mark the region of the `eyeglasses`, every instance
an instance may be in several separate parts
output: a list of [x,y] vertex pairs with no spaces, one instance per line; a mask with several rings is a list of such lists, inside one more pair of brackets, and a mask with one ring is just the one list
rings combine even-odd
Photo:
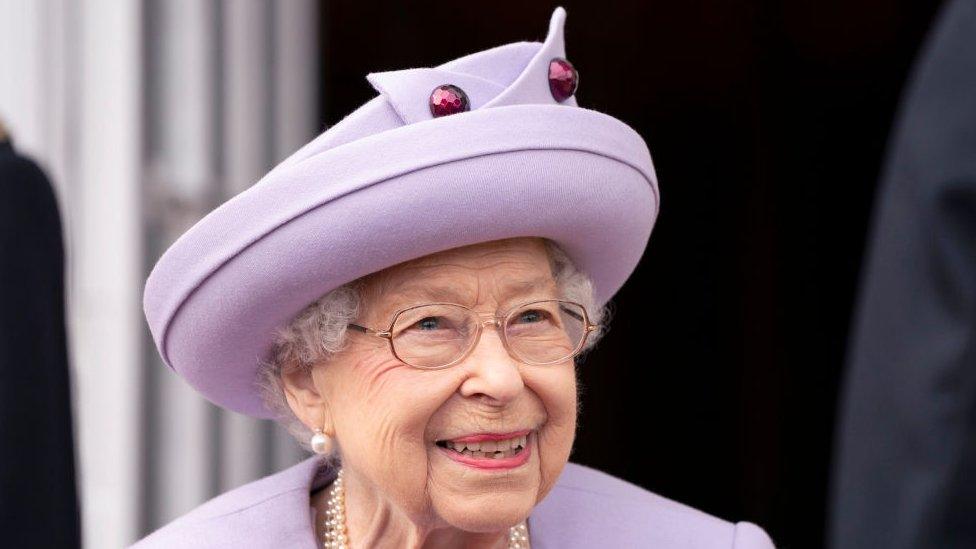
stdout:
[[503,315],[490,315],[489,319],[482,321],[482,315],[465,306],[452,303],[433,303],[414,306],[397,311],[387,330],[377,330],[354,324],[347,324],[352,329],[389,340],[392,353],[396,358],[410,366],[422,369],[440,369],[452,366],[463,360],[478,343],[484,326],[493,323],[505,347],[511,356],[527,364],[542,365],[561,362],[579,354],[583,348],[589,333],[599,328],[590,322],[585,307],[572,301],[550,299],[533,301],[518,305]]

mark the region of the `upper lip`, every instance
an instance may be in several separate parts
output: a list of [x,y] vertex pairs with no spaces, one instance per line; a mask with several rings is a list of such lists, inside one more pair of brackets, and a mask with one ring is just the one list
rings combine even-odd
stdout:
[[476,442],[493,441],[504,440],[529,435],[533,429],[522,429],[524,430],[502,433],[481,433],[466,435],[456,438],[444,439],[440,439],[439,442],[448,441],[457,443]]

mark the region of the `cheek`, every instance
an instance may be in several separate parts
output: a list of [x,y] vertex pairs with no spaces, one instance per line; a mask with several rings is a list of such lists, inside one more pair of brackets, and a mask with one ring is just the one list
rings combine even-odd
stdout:
[[342,450],[343,466],[355,470],[380,492],[406,509],[413,509],[419,513],[426,504],[427,455],[424,434],[431,416],[453,391],[434,382],[432,372],[414,370],[388,358],[367,356],[333,377],[330,402],[334,404],[333,415],[337,439]]
[[539,496],[540,500],[546,495],[555,483],[569,458],[575,436],[577,417],[577,384],[574,364],[570,363],[549,369],[534,369],[529,371],[525,377],[527,385],[537,394],[546,410],[547,422],[539,434],[539,448],[541,483]]

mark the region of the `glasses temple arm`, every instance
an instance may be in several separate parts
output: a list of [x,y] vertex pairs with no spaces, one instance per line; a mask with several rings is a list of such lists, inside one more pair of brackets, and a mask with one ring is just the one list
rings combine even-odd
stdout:
[[347,327],[363,333],[365,333],[376,336],[389,339],[391,336],[391,332],[387,331],[381,331],[369,328],[353,323],[348,323]]
[[564,306],[559,307],[567,314],[578,320],[583,321],[587,332],[595,330],[596,326],[589,323],[588,319],[585,319],[583,315],[578,314],[577,312],[570,309]]
[[564,306],[560,306],[561,309],[567,314],[578,320],[583,321],[584,317],[576,312]]

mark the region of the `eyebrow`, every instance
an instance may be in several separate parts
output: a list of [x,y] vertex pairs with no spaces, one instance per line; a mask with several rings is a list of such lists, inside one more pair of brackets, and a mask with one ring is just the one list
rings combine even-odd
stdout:
[[[466,294],[455,287],[449,286],[438,286],[415,284],[411,284],[398,289],[396,293],[399,296],[385,312],[392,315],[394,311],[419,303],[410,303],[410,299],[427,299],[435,301],[444,301],[463,304],[470,298],[470,294]],[[529,296],[533,294],[547,294],[543,297],[550,297],[550,290],[553,295],[556,289],[556,282],[550,277],[540,277],[530,279],[512,280],[503,284],[501,292],[505,297],[501,303],[510,303],[514,299]]]

